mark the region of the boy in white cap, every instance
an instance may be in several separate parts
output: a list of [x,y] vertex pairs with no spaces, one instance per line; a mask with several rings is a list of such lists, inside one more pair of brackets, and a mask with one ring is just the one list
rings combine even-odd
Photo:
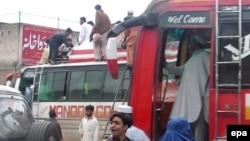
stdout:
[[[134,141],[150,141],[150,140],[143,130],[140,129],[132,125],[130,128],[129,127],[126,133],[126,136],[130,139]],[[119,105],[117,111],[118,112],[122,112],[130,115],[131,117],[132,115],[133,108],[131,106],[123,105]]]

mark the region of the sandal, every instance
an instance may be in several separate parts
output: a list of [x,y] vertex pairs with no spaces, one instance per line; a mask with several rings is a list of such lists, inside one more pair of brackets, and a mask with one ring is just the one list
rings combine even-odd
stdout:
[[49,62],[49,64],[54,65],[56,64],[56,62],[50,59]]

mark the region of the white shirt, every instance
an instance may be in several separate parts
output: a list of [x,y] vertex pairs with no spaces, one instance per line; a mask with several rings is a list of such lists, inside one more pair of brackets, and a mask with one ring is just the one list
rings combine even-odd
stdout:
[[84,22],[81,26],[80,32],[78,38],[78,42],[81,43],[87,40],[88,40],[92,30],[92,26],[89,24],[85,23]]
[[129,127],[126,133],[126,136],[130,139],[134,141],[150,141],[150,140],[146,134],[145,135],[144,131],[132,125],[130,128]]
[[6,83],[6,86],[11,87],[11,81],[9,79]]
[[93,117],[89,119],[86,118],[88,117],[84,117],[81,121],[79,125],[79,132],[83,134],[83,138],[82,136],[81,141],[98,141],[98,136],[99,136],[98,132],[99,128],[97,119],[94,117]]

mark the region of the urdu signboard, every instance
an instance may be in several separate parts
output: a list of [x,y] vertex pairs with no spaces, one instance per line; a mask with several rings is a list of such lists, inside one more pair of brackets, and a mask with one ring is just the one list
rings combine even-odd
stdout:
[[45,42],[47,38],[51,36],[53,34],[60,31],[59,29],[46,27],[42,26],[33,25],[27,24],[23,24],[22,27],[23,31],[22,40],[22,64],[26,66],[34,65],[38,64],[37,63],[40,59],[42,55],[44,48],[48,47],[47,46],[46,42]]

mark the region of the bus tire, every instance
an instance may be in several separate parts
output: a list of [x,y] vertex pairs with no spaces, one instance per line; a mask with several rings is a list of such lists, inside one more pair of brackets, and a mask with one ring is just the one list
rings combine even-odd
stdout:
[[36,121],[38,122],[34,122],[29,129],[28,133],[27,134],[27,141],[60,141],[60,137],[59,132],[57,129],[57,128],[54,124],[54,123],[47,121]]

